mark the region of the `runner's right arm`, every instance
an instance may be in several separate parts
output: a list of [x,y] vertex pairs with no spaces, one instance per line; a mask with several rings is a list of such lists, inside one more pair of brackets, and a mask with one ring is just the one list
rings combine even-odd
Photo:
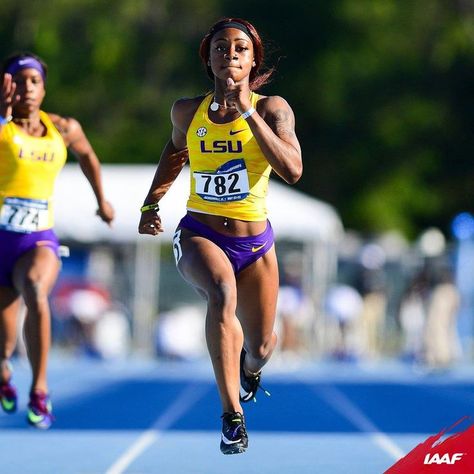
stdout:
[[[143,206],[157,205],[176,179],[188,160],[188,150],[186,147],[186,134],[187,128],[190,122],[189,118],[191,101],[185,99],[181,99],[174,104],[171,113],[171,118],[173,126],[171,138],[166,145],[161,155],[160,160],[148,193],[144,201]],[[158,213],[158,208],[142,211],[141,217],[138,229],[140,233],[145,234],[156,235],[163,230],[160,217]]]

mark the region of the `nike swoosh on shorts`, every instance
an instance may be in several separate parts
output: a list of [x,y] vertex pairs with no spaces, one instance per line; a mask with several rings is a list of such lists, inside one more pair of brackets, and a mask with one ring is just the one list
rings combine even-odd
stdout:
[[267,242],[266,242],[260,246],[256,247],[252,247],[251,251],[254,253],[260,250],[265,246]]

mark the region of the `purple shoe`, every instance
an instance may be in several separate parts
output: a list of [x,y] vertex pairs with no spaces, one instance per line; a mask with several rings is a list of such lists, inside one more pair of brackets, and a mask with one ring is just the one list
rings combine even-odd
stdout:
[[28,405],[27,418],[28,423],[33,426],[40,429],[48,429],[54,420],[52,413],[52,405],[48,394],[41,391],[34,391],[30,393],[30,400]]
[[0,383],[0,403],[2,408],[5,413],[11,414],[17,411],[17,392],[15,387],[9,381],[7,382]]

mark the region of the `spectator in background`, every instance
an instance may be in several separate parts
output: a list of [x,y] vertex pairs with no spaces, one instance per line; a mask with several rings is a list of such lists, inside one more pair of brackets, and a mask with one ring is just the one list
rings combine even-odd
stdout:
[[453,282],[453,278],[451,273],[448,269],[444,268],[435,273],[436,279],[429,299],[424,336],[424,360],[428,367],[434,369],[443,369],[448,367],[460,357],[460,343],[456,327],[458,310],[460,306],[460,298],[458,290]]
[[[103,286],[81,279],[75,280],[65,280],[56,286],[51,295],[52,321],[53,333],[57,343],[62,344],[67,348],[72,346],[84,349],[90,343],[83,342],[90,339],[86,334],[91,332],[85,328],[89,324],[98,318],[111,304],[111,300],[109,292]],[[87,348],[84,352],[88,353]]]
[[402,331],[403,342],[402,359],[408,362],[422,362],[423,358],[424,336],[424,331],[428,302],[430,291],[430,284],[427,271],[425,268],[415,274],[409,283],[401,299],[398,317],[400,326]]
[[82,355],[104,359],[113,359],[122,358],[128,354],[130,346],[130,327],[126,314],[119,304],[111,299],[109,292],[99,284],[86,281],[65,282],[57,288],[52,297],[52,303],[53,315],[56,326],[61,328],[62,342],[69,346],[73,346]]
[[112,360],[123,359],[129,354],[131,343],[131,334],[129,321],[126,313],[121,305],[114,304],[105,310],[96,322],[91,335],[92,346],[95,350],[99,358],[106,360]]
[[353,361],[357,359],[361,351],[361,342],[360,333],[358,332],[360,319],[363,308],[363,300],[359,292],[353,287],[346,284],[337,284],[329,288],[325,298],[325,311],[330,320],[336,323],[337,327],[337,337],[335,347],[331,355],[337,360],[346,361]]
[[191,360],[203,357],[206,353],[206,346],[204,330],[203,331],[205,317],[201,308],[194,305],[183,305],[161,313],[157,317],[154,334],[155,347],[157,356],[173,360]]
[[387,301],[386,287],[384,267],[386,259],[385,252],[381,246],[373,243],[369,243],[362,248],[360,256],[360,268],[357,282],[355,286],[362,296],[363,304],[360,321],[361,325],[362,351],[364,355],[369,358],[374,358],[379,356],[382,350],[383,332],[385,324]]
[[302,255],[296,252],[289,252],[283,259],[281,282],[279,290],[277,305],[277,331],[279,334],[279,348],[282,355],[294,356],[303,350],[305,341],[304,334],[311,313],[310,302],[303,290],[302,275]]

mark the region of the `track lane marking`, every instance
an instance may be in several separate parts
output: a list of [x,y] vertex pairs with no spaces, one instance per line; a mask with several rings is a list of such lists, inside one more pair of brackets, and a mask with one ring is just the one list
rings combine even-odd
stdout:
[[325,402],[331,406],[361,431],[368,434],[372,441],[395,460],[402,458],[406,453],[388,436],[379,429],[343,392],[332,386],[315,387],[314,385],[310,385],[313,391],[321,397]]
[[149,429],[146,430],[114,463],[104,474],[122,474],[132,462],[136,459],[168,429],[173,424],[185,414],[193,405],[199,401],[210,388],[208,384],[198,384],[194,383],[187,386],[169,407],[154,422]]

